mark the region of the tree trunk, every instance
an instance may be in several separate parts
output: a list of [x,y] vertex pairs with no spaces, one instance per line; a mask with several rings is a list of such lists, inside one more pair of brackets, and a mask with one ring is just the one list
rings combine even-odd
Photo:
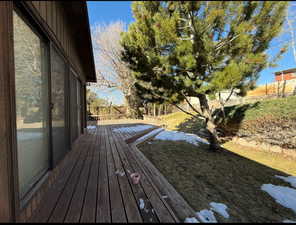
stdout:
[[282,94],[282,98],[286,97],[285,96],[286,80],[283,81]]
[[198,99],[199,97],[200,106],[202,113],[205,118],[206,122],[206,128],[209,134],[208,140],[210,144],[210,149],[214,151],[221,149],[221,147],[219,143],[219,140],[216,128],[213,117],[212,118],[212,113],[209,106],[208,101],[205,95],[201,94],[197,95]]
[[140,106],[134,96],[125,96],[128,109],[127,111],[128,111],[127,117],[128,116],[129,118],[136,119],[143,119],[143,117],[142,113],[139,108],[140,108]]
[[214,121],[208,120],[206,122],[206,129],[207,129],[209,133],[209,137],[208,140],[210,144],[210,149],[214,151],[219,150],[221,147],[219,143],[219,138],[217,133],[216,126],[213,122]]

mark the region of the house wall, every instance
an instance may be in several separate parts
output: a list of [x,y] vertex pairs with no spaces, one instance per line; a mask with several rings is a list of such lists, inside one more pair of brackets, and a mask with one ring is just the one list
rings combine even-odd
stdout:
[[0,70],[0,223],[3,222],[11,221],[14,213],[13,192],[13,173],[12,166],[11,162],[13,157],[12,144],[11,140],[13,135],[10,121],[14,119],[11,117],[12,103],[10,98],[11,86],[11,79],[13,68],[13,57],[11,53],[11,41],[10,36],[12,32],[12,15],[8,12],[12,10],[12,3],[8,1],[1,1],[0,4]]
[[[76,22],[70,21],[74,18],[69,18],[69,9],[67,12],[65,3],[53,1],[24,1],[20,2],[0,1],[0,98],[0,222],[25,221],[25,218],[29,217],[37,207],[35,199],[41,199],[40,191],[36,197],[37,190],[31,197],[25,205],[20,206],[19,198],[18,179],[16,136],[16,121],[15,98],[15,87],[13,31],[13,22],[12,13],[14,7],[18,8],[24,15],[32,27],[45,36],[49,40],[50,46],[54,46],[64,58],[68,68],[68,72],[72,68],[81,84],[81,94],[82,110],[81,115],[82,127],[86,127],[85,111],[85,84],[88,79],[88,66],[85,62],[85,55],[89,54],[89,48],[82,54],[77,42],[78,39],[81,43],[81,38],[77,39],[77,32],[74,28]],[[49,177],[52,177],[53,171],[57,171],[58,165],[50,171]],[[72,5],[77,3],[68,3]]]
[[[69,62],[78,74],[81,80],[85,83],[86,74],[82,71],[83,66],[82,65],[81,60],[78,49],[76,47],[75,39],[77,34],[74,34],[72,26],[76,24],[72,24],[74,23],[68,20],[73,19],[68,17],[67,17],[64,6],[61,1],[31,1],[26,4],[32,9],[34,13],[40,20],[44,22],[43,26],[44,25],[47,30],[48,35],[52,37],[55,43],[59,48],[62,53],[69,59]],[[67,4],[73,4],[72,2]]]
[[276,75],[275,78],[276,81],[289,80],[296,79],[296,73],[285,73],[287,74],[283,74],[283,78],[282,80],[282,75]]

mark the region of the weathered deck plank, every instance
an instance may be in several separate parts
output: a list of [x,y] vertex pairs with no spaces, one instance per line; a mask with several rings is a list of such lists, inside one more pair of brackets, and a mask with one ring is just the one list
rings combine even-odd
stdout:
[[46,196],[41,201],[47,204],[41,204],[39,208],[34,213],[29,221],[34,222],[46,222],[49,220],[51,213],[55,206],[62,192],[68,181],[73,169],[79,160],[80,157],[83,151],[79,151],[80,147],[85,143],[86,144],[88,143],[89,137],[84,137],[86,138],[80,137],[81,140],[77,140],[76,144],[68,157],[62,161],[61,170],[61,172],[56,179],[55,183],[52,186],[47,192]]
[[102,129],[101,134],[102,132],[102,139],[100,155],[99,177],[98,189],[97,204],[97,211],[96,222],[104,223],[111,222],[111,213],[110,202],[108,173],[107,166],[107,154],[105,150],[106,148],[106,134],[104,130]]
[[178,218],[175,215],[171,208],[162,197],[162,196],[157,187],[152,183],[150,177],[146,175],[148,174],[146,172],[134,156],[134,152],[129,149],[131,148],[127,145],[125,146],[121,137],[120,139],[121,133],[118,133],[118,139],[122,144],[122,150],[126,155],[126,156],[132,164],[133,163],[134,167],[137,171],[141,172],[142,175],[141,182],[145,191],[149,197],[149,201],[150,201],[161,223],[162,222],[166,223],[179,222]]
[[59,200],[50,218],[49,222],[63,222],[69,205],[71,201],[73,193],[74,192],[79,179],[86,159],[87,153],[90,147],[88,145],[88,148],[86,148],[86,151],[82,151],[82,153],[80,156],[76,166],[73,171],[69,179],[69,181],[65,187],[64,191],[63,191]]
[[97,200],[98,180],[99,179],[98,174],[99,165],[100,157],[99,159],[100,154],[99,154],[102,149],[100,147],[102,139],[102,134],[100,133],[101,129],[97,129],[96,134],[96,139],[93,146],[94,150],[92,155],[93,159],[92,165],[87,188],[84,204],[83,208],[80,222],[87,223],[94,223],[96,220],[96,211],[97,203],[96,198]]
[[[132,188],[136,199],[138,204],[141,198],[145,203],[145,207],[144,209],[140,209],[141,214],[144,222],[159,222],[159,220],[156,214],[155,213],[153,208],[143,188],[141,183],[138,185],[132,185]],[[132,181],[130,177],[130,174],[137,171],[137,169],[135,168],[133,163],[128,160],[123,150],[123,148],[127,146],[126,145],[123,141],[118,141],[114,144],[116,144],[116,148],[121,161],[124,166],[125,170],[125,173],[129,175],[128,177],[127,177],[130,183],[132,183]],[[114,132],[112,135],[115,136]]]
[[[136,135],[139,136],[139,132],[135,132],[129,129],[127,133],[119,133],[111,131],[115,128],[121,127],[125,125],[100,125],[95,129],[88,131],[91,132],[81,137],[61,167],[62,171],[44,197],[41,201],[41,205],[28,222],[125,222],[180,222],[170,204],[174,204],[173,199],[168,203],[163,198],[163,189],[158,187],[158,182],[151,178],[155,171],[148,171],[147,167],[148,163],[143,163],[144,159],[137,154],[132,147],[125,142],[125,138],[130,138]],[[141,173],[141,179],[139,184],[133,184],[130,174],[136,172]],[[140,208],[140,198],[145,202],[145,207]],[[118,174],[123,171],[125,174]]]
[[[117,177],[119,182],[123,200],[128,221],[133,223],[136,222],[143,222],[138,206],[137,202],[134,196],[132,191],[131,184],[127,178],[128,175],[122,165],[117,152],[115,144],[118,140],[116,139],[112,136],[112,133],[109,128],[109,135],[108,135],[110,142],[112,155],[113,157],[115,169],[118,173],[117,172]],[[125,173],[123,174],[119,174],[121,173]]]
[[[78,182],[77,187],[72,198],[67,214],[65,220],[65,222],[78,222],[80,221],[81,213],[83,207],[85,195],[87,188],[88,180],[90,172],[91,165],[93,160],[92,155],[93,155],[94,147],[93,148],[95,137],[97,136],[94,136],[91,140],[91,147],[87,153],[87,154],[83,169],[81,173],[81,176]],[[84,147],[83,150],[85,150]]]
[[110,196],[111,214],[112,222],[127,222],[126,213],[125,215],[125,210],[118,182],[114,164],[112,157],[110,141],[108,137],[108,133],[107,128],[105,128],[106,136],[106,141],[107,161],[108,173],[110,192]]

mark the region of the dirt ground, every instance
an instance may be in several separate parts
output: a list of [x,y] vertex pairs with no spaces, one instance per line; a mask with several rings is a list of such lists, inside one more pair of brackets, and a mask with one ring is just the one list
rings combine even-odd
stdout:
[[230,218],[226,219],[216,214],[215,215],[219,222],[281,222],[286,219],[295,220],[296,216],[293,211],[280,205],[268,194],[259,188],[264,184],[270,184],[286,186],[290,187],[289,184],[275,177],[275,175],[279,175],[286,176],[291,175],[264,165],[229,151],[225,152],[215,153],[211,152],[205,148],[199,147],[183,142],[159,141],[151,141],[142,144],[138,147],[146,156],[161,172],[176,189],[188,202],[196,211],[210,208],[209,203],[214,202],[222,203],[227,205]]

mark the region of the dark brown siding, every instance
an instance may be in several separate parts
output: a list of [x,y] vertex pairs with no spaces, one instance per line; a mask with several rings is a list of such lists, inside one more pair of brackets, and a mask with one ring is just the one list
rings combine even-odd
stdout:
[[67,17],[62,3],[58,1],[32,1],[27,5],[32,5],[35,9],[35,10],[40,16],[47,27],[52,33],[55,38],[57,43],[55,43],[58,47],[62,48],[64,52],[62,53],[68,58],[70,63],[77,73],[78,73],[82,83],[85,83],[86,74],[83,72],[83,68],[79,54],[79,52],[76,47],[75,38],[75,34],[71,28],[71,27],[76,25],[72,23],[71,18]]
[[15,120],[15,115],[11,112],[15,111],[13,99],[10,94],[14,92],[13,70],[13,51],[12,47],[13,42],[12,21],[12,2],[5,1],[1,1],[0,4],[0,76],[0,222],[12,221],[14,216],[14,201],[16,192],[14,186],[16,183],[14,179],[17,177],[13,175],[13,167],[12,163],[17,161],[12,159],[16,156],[13,152],[15,135],[13,131],[13,123]]

